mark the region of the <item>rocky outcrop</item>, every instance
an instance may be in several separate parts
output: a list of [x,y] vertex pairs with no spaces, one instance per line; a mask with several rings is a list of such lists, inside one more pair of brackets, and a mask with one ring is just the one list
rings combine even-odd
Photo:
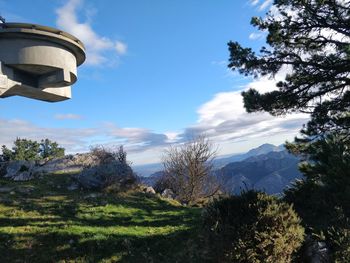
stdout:
[[115,159],[110,159],[110,160],[94,165],[96,166],[86,167],[78,174],[75,177],[80,185],[84,188],[89,189],[101,189],[113,185],[117,188],[127,188],[136,183],[137,179],[130,166],[126,163],[122,163]]
[[91,153],[82,154],[70,155],[61,158],[53,159],[49,160],[31,161],[20,161],[0,162],[0,175],[15,181],[24,181],[29,180],[37,176],[48,174],[60,173],[64,174],[65,173],[78,173],[85,169],[89,167],[95,166],[99,164],[99,159]]
[[156,194],[155,189],[154,191],[153,187],[148,187],[145,189],[145,193],[152,194]]
[[170,199],[174,199],[175,197],[175,196],[174,192],[170,189],[165,189],[161,194],[162,197],[165,198]]
[[8,163],[6,169],[6,173],[3,177],[16,181],[27,181],[33,179],[36,175],[34,167],[35,167],[35,163],[30,161],[13,161]]
[[305,252],[304,256],[308,261],[306,262],[315,263],[328,263],[330,262],[329,255],[329,250],[325,242],[323,241],[318,241],[309,236],[307,236],[305,242]]
[[0,177],[1,177],[5,176],[7,172],[7,168],[8,162],[2,161],[0,161]]
[[62,158],[54,159],[46,161],[40,161],[36,168],[36,172],[44,174],[61,173],[77,173],[81,172],[84,168],[95,166],[99,164],[99,158],[91,153],[86,153],[84,154],[68,155]]
[[58,173],[63,174],[74,174],[74,178],[77,180],[78,186],[71,187],[75,189],[79,187],[79,186],[88,189],[101,189],[113,184],[118,187],[127,187],[133,184],[138,180],[132,169],[126,162],[121,162],[111,157],[101,159],[101,156],[91,153],[87,153],[85,154],[69,155],[58,159],[34,161],[11,161],[7,163],[2,163],[0,169],[3,170],[4,177],[15,181],[26,181],[42,175]]

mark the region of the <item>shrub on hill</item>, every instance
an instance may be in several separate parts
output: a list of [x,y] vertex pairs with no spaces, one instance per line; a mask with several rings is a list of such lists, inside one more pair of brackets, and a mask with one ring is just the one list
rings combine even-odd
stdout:
[[63,157],[65,154],[65,149],[61,147],[55,142],[50,141],[49,139],[41,140],[41,142],[34,141],[26,139],[17,138],[14,142],[14,146],[10,149],[3,145],[1,149],[2,151],[1,159],[4,161],[14,161],[12,160],[21,161],[34,161],[44,159],[49,159]]
[[110,191],[118,191],[128,189],[138,183],[138,177],[133,171],[129,163],[126,159],[127,154],[121,145],[116,151],[109,149],[107,149],[102,146],[98,146],[91,149],[91,155],[96,159],[93,166],[84,168],[82,172],[77,176],[78,181],[84,188],[91,189],[106,189]]
[[239,196],[233,196],[219,200],[210,204],[203,212],[204,234],[209,252],[210,256],[217,259],[220,262],[246,262],[250,263],[265,262],[291,262],[294,255],[302,244],[304,237],[304,229],[300,224],[300,220],[290,204],[280,201],[277,197],[271,196],[261,192],[252,191],[248,191]]
[[339,263],[343,262],[347,262],[350,258],[350,219],[344,215],[343,210],[338,208],[336,218],[338,219],[336,224],[328,229],[325,235],[329,245],[330,249],[330,254],[332,262]]

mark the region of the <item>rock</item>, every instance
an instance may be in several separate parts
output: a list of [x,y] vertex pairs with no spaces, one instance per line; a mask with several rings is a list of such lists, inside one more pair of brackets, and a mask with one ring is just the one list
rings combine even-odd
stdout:
[[77,180],[82,187],[86,189],[99,189],[103,187],[104,183],[103,179],[102,178],[99,173],[99,171],[101,168],[100,169],[97,167],[93,167],[82,171],[81,174],[78,175]]
[[90,189],[100,189],[105,188],[112,185],[116,185],[121,188],[127,188],[136,182],[136,177],[129,165],[120,162],[114,159],[110,159],[107,163],[103,163],[92,167],[85,168],[81,173],[76,176],[77,181],[83,188]]
[[174,199],[175,197],[175,195],[171,189],[165,189],[161,194],[161,195],[163,198]]
[[85,196],[84,195],[84,199],[97,198],[101,197],[103,194],[101,193],[91,193],[89,194]]
[[7,168],[8,162],[4,162],[0,161],[0,177],[5,176],[7,172],[7,170],[6,172]]
[[79,173],[85,168],[94,166],[98,165],[100,161],[97,156],[96,156],[91,153],[83,153],[85,154],[68,155],[64,157],[48,160],[41,160],[37,162],[37,166],[35,168],[35,174],[49,174],[58,173],[62,174],[67,173]]
[[33,179],[35,174],[33,171],[35,164],[34,162],[26,161],[12,161],[8,163],[6,171],[6,175],[3,177],[16,181],[27,181]]
[[156,194],[155,189],[154,191],[153,187],[149,186],[150,187],[146,187],[144,190],[145,193],[152,194]]
[[34,191],[34,187],[26,186],[22,186],[24,187],[18,187],[16,188],[17,192],[24,194],[28,194],[33,191]]
[[72,191],[79,189],[79,185],[76,183],[72,183],[71,185],[67,187],[67,190]]
[[10,192],[15,188],[13,187],[0,187],[0,193],[6,193]]
[[329,257],[329,250],[325,242],[321,242],[313,239],[312,237],[308,236],[307,235],[305,242],[305,256],[308,261],[306,262],[315,263],[326,263],[330,262]]
[[34,178],[32,175],[32,173],[28,171],[25,171],[20,173],[12,179],[15,181],[26,181],[30,180]]

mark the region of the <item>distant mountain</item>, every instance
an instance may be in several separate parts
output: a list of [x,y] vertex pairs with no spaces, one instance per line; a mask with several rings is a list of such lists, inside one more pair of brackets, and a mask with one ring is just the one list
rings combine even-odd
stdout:
[[146,177],[147,176],[139,176],[141,183],[154,187],[155,183],[162,177],[163,173],[162,171],[157,171],[159,172],[156,172]]
[[216,168],[220,168],[230,163],[234,162],[241,161],[250,157],[269,153],[270,152],[277,152],[284,151],[285,149],[284,145],[275,146],[275,145],[266,143],[256,148],[254,148],[245,153],[241,154],[238,154],[230,156],[231,157],[218,158],[214,161],[214,165]]
[[[270,194],[274,194],[281,193],[283,189],[294,181],[302,176],[298,169],[298,165],[299,159],[289,153],[285,150],[281,151],[272,151],[266,154],[261,154],[253,156],[241,161],[231,163],[217,170],[216,175],[221,184],[227,192],[239,194],[243,189],[253,189],[251,188],[262,190]],[[256,153],[260,153],[260,151],[255,151]]]
[[156,172],[162,170],[162,164],[160,163],[155,163],[151,164],[139,165],[132,166],[134,172],[136,172],[139,176],[146,177],[147,177]]
[[[228,157],[217,157],[214,161],[214,166],[216,169],[221,168],[226,165],[232,162],[235,162],[240,161],[253,156],[264,154],[271,152],[275,152],[282,151],[285,149],[283,145],[277,146],[270,144],[264,144],[256,148],[254,148],[249,151],[245,153],[240,154],[236,154]],[[145,177],[151,176],[154,172],[155,173],[163,168],[161,163],[154,163],[152,164],[140,165],[136,165],[132,167],[135,172],[140,176]]]

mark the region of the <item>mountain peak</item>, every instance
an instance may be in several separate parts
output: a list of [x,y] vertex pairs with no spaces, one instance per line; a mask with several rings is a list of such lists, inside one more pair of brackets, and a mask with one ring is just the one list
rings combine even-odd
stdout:
[[275,151],[279,151],[283,150],[282,147],[273,145],[274,144],[265,143],[256,148],[254,148],[247,152],[248,157],[249,156],[265,154],[269,152]]

